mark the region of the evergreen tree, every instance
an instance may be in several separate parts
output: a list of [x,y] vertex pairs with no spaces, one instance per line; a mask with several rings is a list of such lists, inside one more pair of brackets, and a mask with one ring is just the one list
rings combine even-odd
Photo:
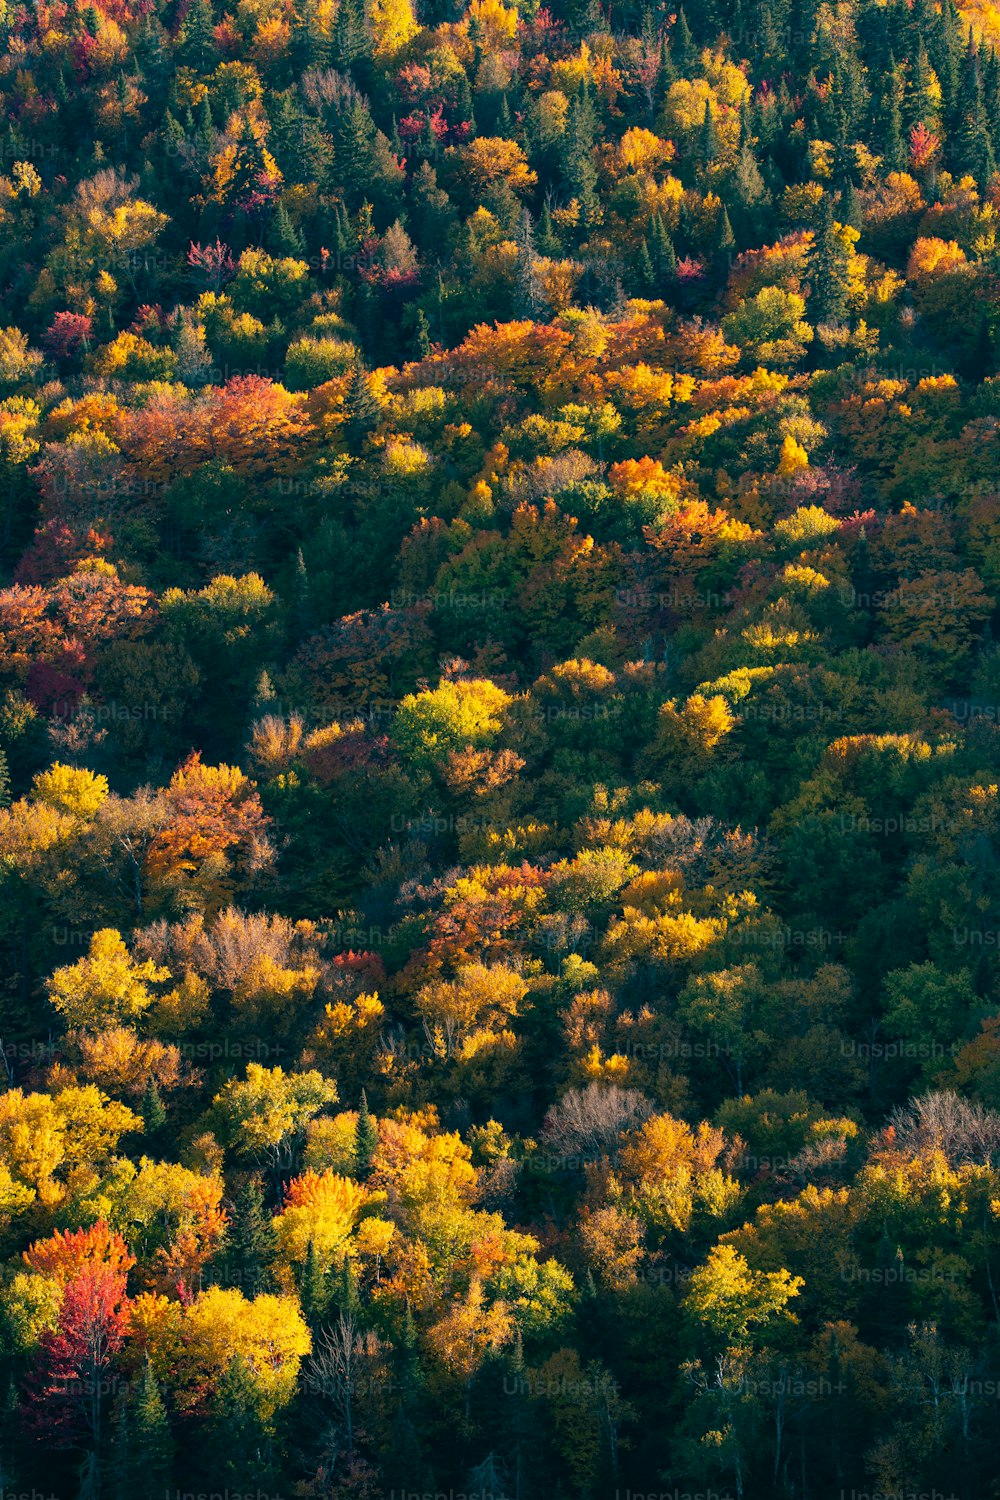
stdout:
[[132,1494],[139,1500],[161,1500],[168,1492],[173,1466],[174,1446],[167,1414],[151,1364],[147,1358],[132,1413],[131,1443]]
[[166,1122],[167,1114],[154,1078],[150,1075],[147,1081],[142,1103],[142,1113],[144,1132],[148,1138],[155,1138]]
[[655,296],[656,286],[656,276],[647,239],[643,237],[635,261],[635,278],[639,295],[649,298]]
[[821,209],[821,215],[809,261],[810,290],[809,309],[815,323],[837,324],[845,319],[847,312],[847,285],[848,252],[840,235],[833,214],[833,205],[829,194],[825,194]]
[[861,199],[858,190],[853,182],[849,182],[841,196],[840,205],[841,220],[845,225],[860,231],[863,225],[863,215]]
[[935,81],[928,54],[921,38],[910,61],[903,101],[903,117],[907,131],[921,123],[932,130],[937,122],[937,109],[935,99]]
[[550,206],[546,198],[541,215],[537,235],[537,243],[539,251],[542,256],[551,258],[559,256],[559,246],[554,227]]
[[290,19],[291,31],[290,56],[296,72],[301,73],[310,68],[323,68],[329,64],[331,52],[331,38],[322,28],[318,0],[302,0],[292,10]]
[[414,342],[417,358],[422,359],[426,358],[432,351],[432,343],[430,325],[426,312],[422,307],[418,307],[416,314],[414,330]]
[[263,1185],[260,1178],[255,1176],[248,1179],[237,1194],[227,1244],[227,1258],[230,1268],[229,1280],[250,1298],[271,1287],[270,1266],[274,1251],[275,1240],[270,1218],[264,1207]]
[[299,1277],[299,1297],[304,1317],[311,1328],[318,1329],[324,1320],[330,1301],[330,1292],[325,1274],[316,1254],[313,1242],[310,1240],[307,1246],[306,1255]]
[[671,282],[676,273],[677,258],[673,242],[661,215],[656,214],[651,221],[649,247],[654,272],[658,285],[662,286]]
[[300,231],[292,222],[284,204],[279,202],[270,228],[268,244],[272,252],[278,256],[301,257],[306,253],[305,241]]
[[179,31],[178,57],[186,65],[201,73],[208,73],[219,58],[214,36],[214,19],[211,0],[190,0]]
[[271,1432],[261,1413],[259,1400],[252,1373],[242,1355],[237,1353],[232,1356],[215,1392],[205,1430],[207,1472],[211,1474],[214,1489],[245,1490],[268,1489],[274,1477]]
[[332,32],[329,53],[331,64],[341,71],[350,70],[362,60],[370,57],[372,36],[368,10],[364,0],[339,0]]
[[658,113],[662,109],[667,97],[671,85],[678,76],[665,31],[660,41],[658,65],[653,97],[654,113]]
[[671,36],[671,54],[678,76],[690,77],[697,57],[693,38],[684,7],[680,7]]
[[537,317],[542,307],[542,299],[535,268],[537,259],[535,247],[533,226],[530,214],[526,208],[522,210],[517,237],[516,286],[516,309],[518,316],[533,319]]
[[941,89],[943,116],[950,131],[953,125],[961,75],[963,48],[961,23],[953,0],[942,0],[939,24],[930,38],[928,48],[931,61]]
[[882,154],[885,167],[891,171],[901,171],[906,163],[906,151],[903,139],[903,121],[901,105],[903,87],[890,53],[890,66],[885,82],[882,111]]
[[699,160],[703,170],[709,168],[717,159],[719,152],[719,136],[714,116],[711,109],[710,102],[706,100],[701,128],[699,144]]
[[571,197],[576,199],[580,207],[582,238],[593,220],[597,209],[597,172],[594,160],[596,121],[589,88],[585,87],[571,103],[568,115],[563,148],[563,170],[567,188]]
[[360,1181],[366,1180],[369,1175],[378,1145],[378,1133],[376,1124],[369,1111],[366,1092],[362,1089],[356,1126],[355,1147],[356,1173]]
[[980,185],[986,185],[996,168],[991,131],[987,118],[983,91],[979,55],[970,35],[969,44],[967,48],[957,106],[958,123],[950,148],[951,158],[959,173],[971,175]]
[[379,416],[380,406],[374,394],[370,378],[360,365],[356,365],[352,372],[345,399],[345,418],[344,429],[353,453],[360,453]]

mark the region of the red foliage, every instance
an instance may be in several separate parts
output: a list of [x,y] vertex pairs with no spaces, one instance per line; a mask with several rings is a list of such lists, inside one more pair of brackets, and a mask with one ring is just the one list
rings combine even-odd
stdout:
[[122,1347],[128,1326],[129,1312],[125,1275],[108,1265],[96,1265],[85,1270],[66,1284],[57,1329],[44,1333],[26,1382],[24,1424],[51,1445],[66,1448],[94,1445],[100,1437],[103,1401],[110,1387],[112,1366]]
[[49,1238],[37,1241],[23,1253],[23,1261],[33,1271],[55,1277],[64,1283],[75,1279],[85,1271],[105,1268],[124,1276],[136,1262],[122,1236],[110,1228],[105,1221],[100,1220],[90,1226],[76,1231],[55,1230]]
[[32,543],[20,560],[13,579],[17,583],[47,583],[72,571],[77,563],[88,557],[107,555],[113,543],[112,534],[89,528],[85,535],[80,535],[63,520],[50,519],[36,530]]
[[89,316],[68,311],[64,311],[56,314],[43,337],[43,341],[57,358],[70,358],[76,354],[81,347],[87,348],[93,329],[93,321]]

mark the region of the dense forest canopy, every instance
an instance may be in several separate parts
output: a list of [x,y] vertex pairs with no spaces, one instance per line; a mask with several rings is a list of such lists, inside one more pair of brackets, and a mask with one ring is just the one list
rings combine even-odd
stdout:
[[176,1494],[340,1500],[431,1494],[487,1500],[762,1499],[1000,1495],[1000,609],[1000,12],[987,0],[691,0],[680,10],[631,0],[91,0],[0,4],[0,1486],[63,1500],[160,1500]]

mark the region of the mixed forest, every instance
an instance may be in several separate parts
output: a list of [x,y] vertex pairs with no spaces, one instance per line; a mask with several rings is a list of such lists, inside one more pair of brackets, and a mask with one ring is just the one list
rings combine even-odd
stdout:
[[451,1500],[984,1500],[1000,1495],[1000,172],[1000,12],[987,0],[609,0],[0,0],[0,1490],[50,1500],[399,1500],[433,1494]]

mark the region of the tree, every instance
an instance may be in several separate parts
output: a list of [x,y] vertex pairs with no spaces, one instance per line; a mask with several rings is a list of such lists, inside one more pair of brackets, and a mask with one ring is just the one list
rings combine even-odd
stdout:
[[376,1149],[378,1145],[378,1135],[377,1126],[368,1109],[366,1092],[362,1088],[356,1127],[356,1147],[357,1175],[362,1182],[370,1175]]
[[92,936],[88,956],[55,971],[48,982],[49,999],[71,1027],[95,1030],[108,1023],[134,1019],[142,1015],[152,1003],[154,996],[148,985],[162,982],[170,977],[168,971],[148,960],[138,964],[132,960],[120,934],[113,929],[101,929]]
[[269,1068],[249,1062],[244,1080],[231,1080],[213,1101],[213,1111],[218,1119],[225,1140],[237,1155],[255,1158],[275,1171],[292,1162],[301,1144],[302,1133],[307,1122],[338,1099],[336,1085],[316,1071],[286,1074],[281,1067]]
[[265,1211],[262,1182],[258,1176],[250,1176],[235,1198],[231,1228],[227,1238],[226,1279],[251,1297],[272,1289],[270,1268],[275,1248],[274,1232],[269,1217]]
[[65,1284],[56,1328],[43,1333],[28,1379],[29,1421],[48,1444],[76,1449],[96,1461],[103,1445],[106,1393],[110,1388],[111,1373],[123,1347],[128,1323],[128,1305],[124,1275],[106,1264],[83,1270]]
[[140,1500],[155,1500],[169,1485],[174,1456],[174,1445],[168,1417],[151,1363],[147,1358],[131,1415],[131,1465],[130,1485]]

